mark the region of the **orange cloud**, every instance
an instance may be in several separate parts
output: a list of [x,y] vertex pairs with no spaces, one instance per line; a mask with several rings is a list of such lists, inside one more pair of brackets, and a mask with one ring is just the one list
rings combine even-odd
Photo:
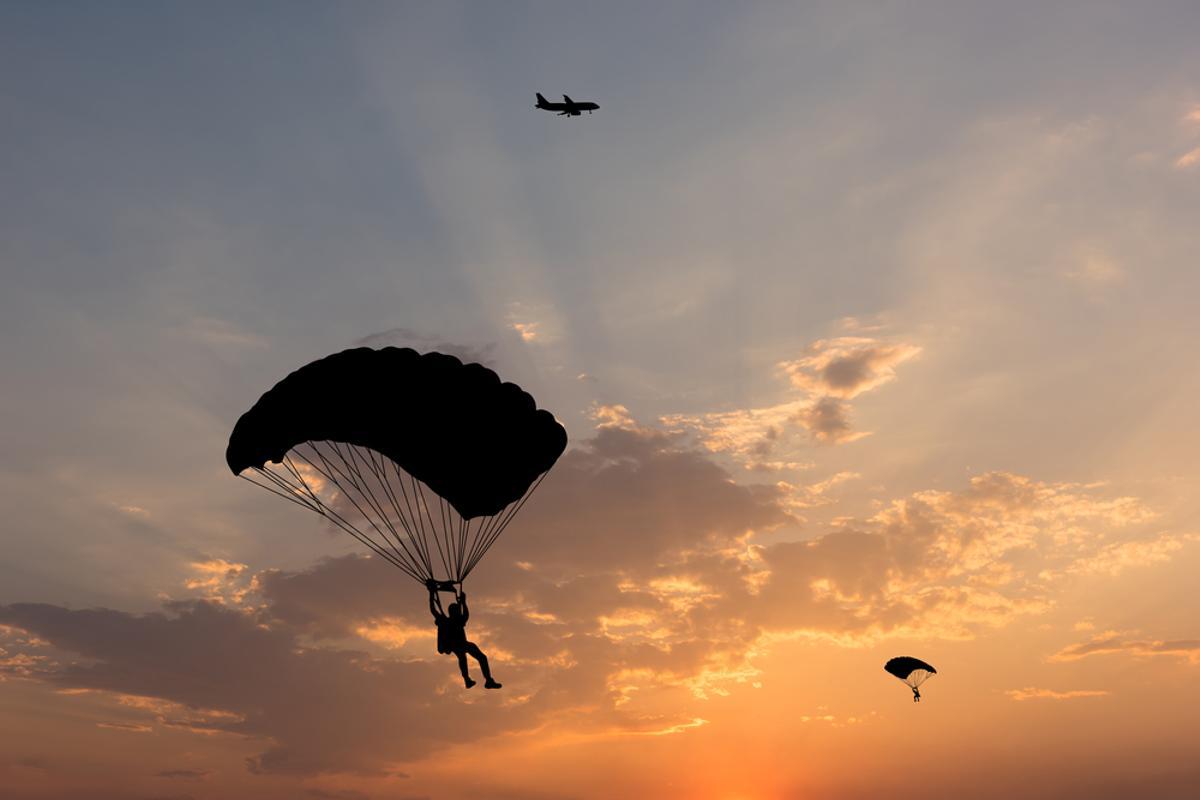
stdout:
[[596,428],[621,428],[635,430],[638,426],[627,408],[620,404],[594,404],[589,410],[589,415],[596,423]]
[[1016,701],[1022,701],[1034,699],[1062,700],[1108,696],[1111,692],[1104,690],[1076,690],[1060,691],[1030,687],[1019,689],[1007,690],[1006,694]]
[[1126,569],[1167,562],[1189,542],[1200,538],[1193,535],[1178,536],[1164,533],[1152,540],[1119,542],[1106,545],[1096,553],[1078,560],[1069,568],[1072,572],[1115,576]]
[[1133,638],[1129,635],[1114,631],[1105,631],[1089,640],[1066,647],[1051,656],[1049,661],[1074,661],[1098,655],[1128,655],[1139,658],[1172,657],[1183,659],[1192,664],[1200,664],[1200,639],[1192,640],[1152,640]]
[[749,469],[758,469],[760,465],[788,465],[790,469],[804,466],[804,462],[772,456],[779,448],[787,446],[788,431],[798,428],[807,432],[813,441],[823,444],[845,444],[867,437],[870,433],[851,429],[849,400],[895,379],[895,367],[920,353],[921,349],[913,345],[888,343],[865,337],[842,337],[813,342],[804,358],[779,363],[779,368],[788,378],[792,388],[803,393],[802,397],[790,399],[770,406],[712,412],[696,415],[665,415],[659,420],[669,430],[692,433],[710,451],[731,454]]
[[1187,169],[1196,166],[1200,161],[1200,146],[1179,157],[1174,163],[1175,167],[1179,169]]
[[210,560],[190,562],[189,567],[198,576],[185,580],[184,587],[211,601],[236,605],[241,604],[252,589],[250,577],[247,573],[247,565],[216,558]]
[[883,385],[895,378],[895,367],[919,354],[922,348],[912,345],[890,344],[866,337],[843,337],[835,339],[815,341],[808,349],[810,354],[800,359],[782,362],[779,366],[789,377],[792,385],[813,394],[840,399],[850,399]]
[[524,342],[532,342],[538,340],[540,334],[539,330],[540,324],[536,322],[514,322],[509,326],[518,333]]

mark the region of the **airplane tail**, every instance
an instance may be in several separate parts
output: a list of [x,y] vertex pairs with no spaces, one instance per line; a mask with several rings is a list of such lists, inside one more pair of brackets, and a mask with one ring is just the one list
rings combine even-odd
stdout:
[[539,93],[536,93],[536,96],[539,106],[546,105],[547,103],[546,99]]
[[574,101],[568,96],[564,94],[563,97],[564,101],[568,104],[574,104]]

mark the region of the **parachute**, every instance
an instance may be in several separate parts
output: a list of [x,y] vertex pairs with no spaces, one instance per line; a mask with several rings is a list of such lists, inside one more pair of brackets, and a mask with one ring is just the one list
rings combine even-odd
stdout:
[[410,348],[363,348],[333,354],[295,370],[269,390],[235,423],[225,456],[232,473],[322,516],[417,581],[435,581],[445,590],[464,581],[544,478],[566,447],[566,431],[548,411],[538,409],[532,397],[515,384],[502,382],[491,369],[436,352],[420,354]]
[[884,666],[885,671],[896,677],[904,682],[915,691],[932,675],[938,671],[931,665],[914,657],[904,656],[890,659]]

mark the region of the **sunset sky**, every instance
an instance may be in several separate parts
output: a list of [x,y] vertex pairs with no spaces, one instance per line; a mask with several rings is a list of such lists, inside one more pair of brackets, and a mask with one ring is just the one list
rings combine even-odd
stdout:
[[[0,5],[0,791],[6,799],[596,800],[624,797],[766,800],[905,798],[1194,798],[1200,795],[1200,312],[1200,3],[891,3],[11,2]],[[318,518],[235,479],[223,459],[232,424],[270,386],[303,363],[360,344],[453,352],[522,385],[569,430],[569,450],[470,579],[471,638],[489,652],[502,691],[464,690],[452,657],[438,656],[424,588]],[[881,665],[892,655],[916,655],[938,666],[919,703]],[[596,114],[564,119],[533,108],[535,92],[599,102]]]

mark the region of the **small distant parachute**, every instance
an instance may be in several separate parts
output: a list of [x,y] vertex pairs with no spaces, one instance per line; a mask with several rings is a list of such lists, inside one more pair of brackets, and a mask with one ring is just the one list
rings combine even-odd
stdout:
[[891,658],[884,666],[885,671],[899,679],[911,688],[914,694],[914,701],[919,701],[920,697],[919,688],[930,676],[936,674],[937,670],[931,665],[919,659],[908,656]]

